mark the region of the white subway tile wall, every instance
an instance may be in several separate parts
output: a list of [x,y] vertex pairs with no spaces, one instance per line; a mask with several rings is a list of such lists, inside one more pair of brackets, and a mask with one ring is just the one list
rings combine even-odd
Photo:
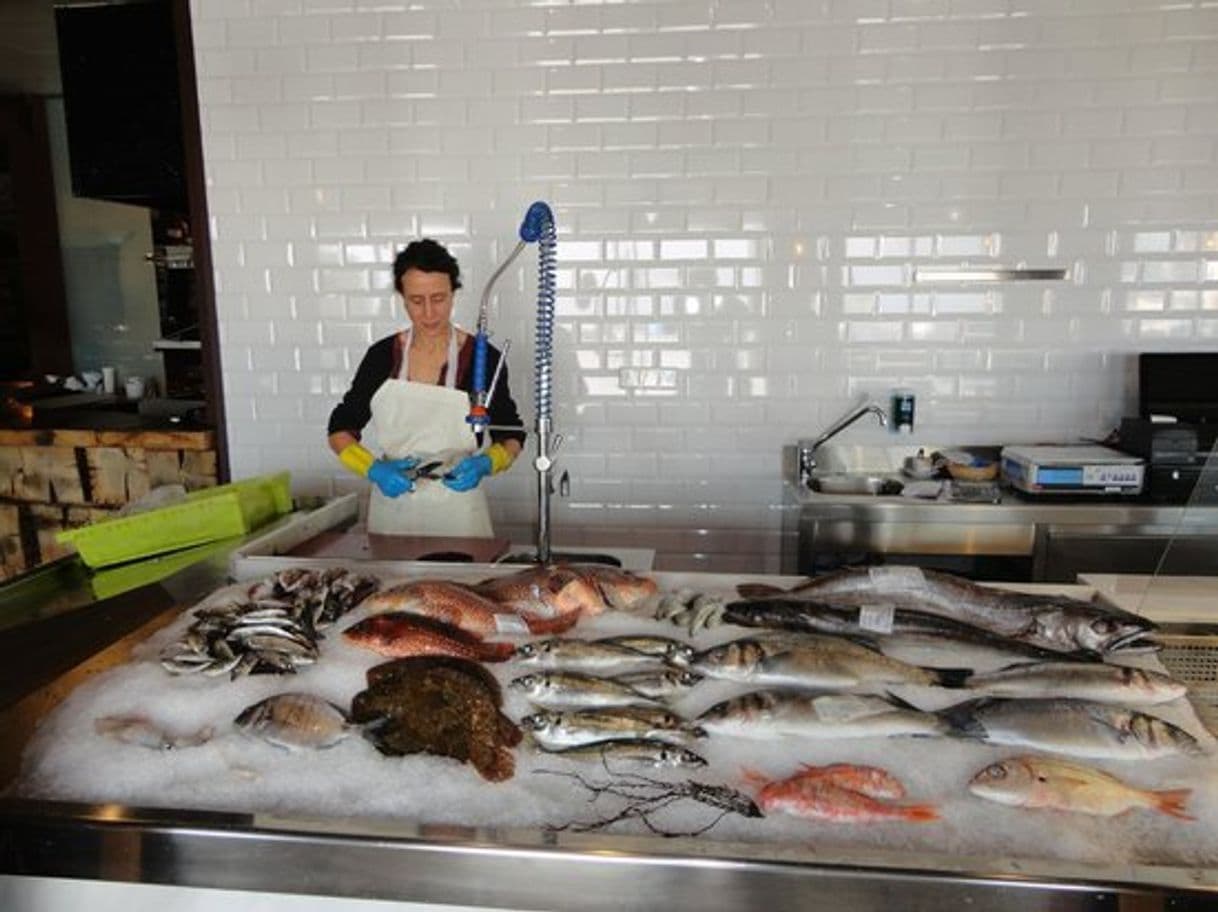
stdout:
[[[1218,322],[1218,2],[1064,0],[732,0],[601,2],[594,0],[195,0],[192,4],[233,475],[291,468],[300,491],[329,494],[354,488],[325,449],[324,423],[369,343],[401,325],[388,270],[395,249],[421,234],[441,239],[460,258],[466,279],[457,319],[471,325],[482,287],[513,245],[522,213],[537,198],[553,206],[559,234],[555,415],[572,494],[554,502],[556,542],[657,547],[662,567],[763,572],[779,567],[780,446],[827,424],[857,396],[908,387],[918,396],[916,439],[988,443],[1102,436],[1133,408],[1136,352],[1215,348]],[[497,340],[511,339],[511,389],[530,422],[535,263],[531,252],[499,284],[490,320]],[[520,541],[533,535],[535,475],[526,460],[490,483],[498,528]],[[916,281],[917,266],[1061,267],[1064,282],[988,285]],[[883,431],[858,425],[849,435],[881,442]]]

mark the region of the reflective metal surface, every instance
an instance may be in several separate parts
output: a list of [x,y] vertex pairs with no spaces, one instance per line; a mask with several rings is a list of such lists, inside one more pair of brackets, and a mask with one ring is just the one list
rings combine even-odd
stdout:
[[1067,279],[1068,270],[1063,268],[982,268],[919,266],[914,269],[914,281],[920,283],[960,283],[983,282],[1025,281],[1054,281]]

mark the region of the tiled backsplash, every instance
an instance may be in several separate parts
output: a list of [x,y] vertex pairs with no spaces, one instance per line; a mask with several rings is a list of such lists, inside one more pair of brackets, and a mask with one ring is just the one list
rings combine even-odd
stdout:
[[[467,279],[457,318],[469,326],[484,282],[509,251],[527,204],[543,198],[555,208],[560,238],[555,417],[572,494],[554,505],[557,534],[567,542],[655,544],[669,566],[775,569],[781,445],[827,424],[857,396],[906,387],[917,393],[917,440],[999,442],[1103,436],[1135,403],[1135,352],[1218,347],[1218,3],[1132,0],[712,0],[660,2],[543,2],[527,0],[196,0],[192,3],[234,475],[290,467],[302,491],[351,489],[324,443],[324,422],[367,346],[402,322],[387,268],[397,247],[430,234],[455,250]],[[530,416],[534,264],[532,252],[501,281],[491,323],[498,339],[511,338],[512,390]],[[918,266],[1062,267],[1066,281],[963,285],[914,279]],[[525,461],[492,484],[499,528],[528,539],[536,477]],[[863,440],[884,434],[860,424],[846,433]]]

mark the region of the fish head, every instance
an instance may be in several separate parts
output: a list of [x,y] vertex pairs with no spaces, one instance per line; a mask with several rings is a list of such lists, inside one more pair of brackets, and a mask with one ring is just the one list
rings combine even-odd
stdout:
[[674,642],[665,648],[664,659],[665,661],[680,667],[687,667],[689,663],[693,658],[695,654],[695,650],[690,644],[678,643]]
[[554,650],[559,640],[551,639],[530,642],[521,645],[515,650],[513,657],[524,664],[542,662]]
[[681,687],[690,687],[694,686],[703,680],[703,676],[695,672],[684,670],[675,673],[674,679],[676,684]]
[[1037,776],[1031,766],[1018,757],[1008,760],[994,763],[980,770],[969,782],[968,788],[971,793],[985,799],[1008,805],[1018,805],[1023,803],[1026,797],[1035,788]]
[[536,691],[542,684],[544,680],[543,676],[535,674],[527,674],[515,678],[510,681],[508,685],[509,690],[526,693],[531,693]]
[[657,763],[661,766],[676,768],[692,768],[705,767],[708,761],[693,751],[674,745],[666,745],[657,751]]
[[615,568],[598,566],[580,569],[583,575],[593,581],[607,605],[616,610],[627,610],[657,594],[658,587],[654,580]]
[[1039,631],[1068,651],[1081,650],[1100,655],[1121,651],[1128,652],[1142,651],[1156,648],[1149,636],[1153,627],[1149,622],[1134,615],[1119,614],[1088,607],[1055,607],[1036,616]]
[[520,727],[526,730],[535,732],[549,729],[559,721],[559,717],[554,714],[545,712],[540,712],[524,716],[520,721]]

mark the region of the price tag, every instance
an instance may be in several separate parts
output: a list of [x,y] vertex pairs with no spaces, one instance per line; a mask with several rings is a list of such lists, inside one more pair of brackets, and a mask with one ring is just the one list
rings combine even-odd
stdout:
[[876,590],[881,592],[906,591],[913,589],[923,589],[926,585],[925,576],[919,567],[900,566],[874,567],[868,569],[869,576]]
[[893,630],[895,614],[895,608],[891,605],[877,604],[875,605],[864,605],[859,607],[858,624],[862,630],[884,634],[890,634]]
[[505,635],[529,635],[531,632],[524,620],[515,614],[509,613],[496,613],[494,617],[497,633]]

